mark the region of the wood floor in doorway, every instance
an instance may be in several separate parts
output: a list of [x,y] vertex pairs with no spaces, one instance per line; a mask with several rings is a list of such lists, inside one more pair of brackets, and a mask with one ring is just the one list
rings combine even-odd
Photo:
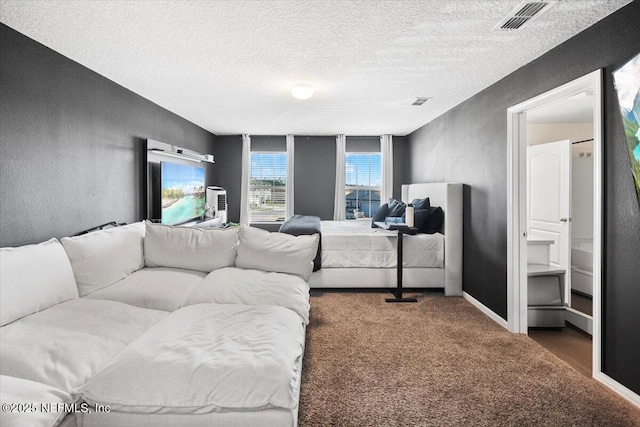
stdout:
[[529,330],[529,337],[545,348],[588,378],[592,378],[592,340],[590,336],[572,325],[567,324],[567,327],[559,329],[537,329],[533,328]]
[[571,299],[571,307],[574,309],[591,316],[593,315],[593,303],[592,298],[573,291],[572,290]]

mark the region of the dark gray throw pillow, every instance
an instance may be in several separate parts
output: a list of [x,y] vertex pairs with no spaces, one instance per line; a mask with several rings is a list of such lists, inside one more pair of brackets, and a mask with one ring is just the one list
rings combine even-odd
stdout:
[[402,217],[405,211],[406,207],[405,203],[401,201],[394,199],[390,199],[388,203],[388,211],[386,216],[391,217]]
[[441,232],[444,220],[444,213],[441,207],[430,207],[426,209],[415,210],[414,215],[414,225],[418,230],[419,233],[432,234]]
[[385,217],[389,216],[388,213],[389,208],[387,203],[381,205],[375,212],[372,218],[371,228],[376,228],[375,222],[383,222],[385,221]]

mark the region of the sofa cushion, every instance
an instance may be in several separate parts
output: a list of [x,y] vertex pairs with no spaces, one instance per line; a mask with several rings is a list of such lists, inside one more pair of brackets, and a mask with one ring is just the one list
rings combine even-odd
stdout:
[[145,266],[150,267],[169,267],[200,271],[208,273],[216,269],[234,265],[238,244],[238,228],[222,229],[204,229],[188,227],[180,227],[155,224],[147,221],[144,248]]
[[131,341],[161,319],[167,316],[168,312],[145,309],[111,301],[77,298],[26,317],[0,328],[0,374],[32,380],[53,386],[69,392],[79,386],[96,373]]
[[213,271],[203,280],[193,288],[182,304],[184,306],[202,303],[259,305],[273,305],[287,308],[297,313],[306,325],[309,320],[309,285],[299,276],[288,274],[230,267]]
[[319,237],[317,234],[312,235],[294,236],[277,232],[269,232],[255,227],[243,226],[240,231],[239,243],[235,265],[242,268],[293,274],[297,275],[308,281],[313,269],[313,260],[316,255]]
[[0,380],[0,400],[3,405],[20,405],[13,410],[5,411],[4,406],[0,418],[3,426],[11,426],[50,427],[57,426],[61,420],[65,417],[67,412],[62,410],[64,403],[69,403],[73,401],[70,394],[52,386],[24,379],[1,375]]
[[179,308],[182,302],[192,289],[202,281],[207,273],[196,271],[160,267],[156,268],[144,268],[133,273],[115,284],[99,290],[87,295],[86,298],[109,300],[116,301],[140,307],[168,311],[173,311]]
[[0,318],[2,326],[28,315],[69,300],[78,297],[78,292],[71,265],[67,256],[60,242],[54,239],[42,243],[13,248],[0,248]]
[[110,405],[111,411],[160,414],[193,413],[198,414],[229,410],[258,410],[271,407],[293,409],[297,407],[297,385],[304,344],[304,328],[297,315],[286,308],[265,305],[251,306],[228,304],[198,304],[177,310],[153,326],[129,345],[107,366],[80,388],[75,395],[89,403]]
[[0,418],[3,426],[53,427],[58,425],[67,414],[63,405],[74,401],[69,393],[42,383],[4,375],[0,375],[0,401],[5,405],[16,405],[15,410],[5,410],[4,406]]
[[143,250],[144,224],[140,222],[120,227],[116,227],[93,232],[79,236],[62,238],[61,241],[71,262],[78,287],[80,297],[115,283],[144,266]]

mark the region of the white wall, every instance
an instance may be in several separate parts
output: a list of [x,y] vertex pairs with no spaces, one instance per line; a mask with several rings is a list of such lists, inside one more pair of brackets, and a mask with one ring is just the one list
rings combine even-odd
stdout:
[[588,123],[560,123],[538,124],[527,124],[527,145],[534,145],[568,139],[572,142],[587,140],[593,138],[593,122]]
[[593,157],[573,157],[572,162],[572,229],[572,239],[579,238],[593,238],[593,188],[594,170]]

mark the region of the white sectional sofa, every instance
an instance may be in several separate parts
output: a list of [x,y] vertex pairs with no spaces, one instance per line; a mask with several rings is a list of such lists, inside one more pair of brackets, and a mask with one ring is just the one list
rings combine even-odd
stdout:
[[138,223],[70,238],[54,239],[35,245],[0,249],[0,389],[3,406],[1,426],[213,426],[296,426],[305,330],[309,317],[309,278],[318,243],[318,236],[293,236],[247,227],[225,230],[172,227],[148,223]]

